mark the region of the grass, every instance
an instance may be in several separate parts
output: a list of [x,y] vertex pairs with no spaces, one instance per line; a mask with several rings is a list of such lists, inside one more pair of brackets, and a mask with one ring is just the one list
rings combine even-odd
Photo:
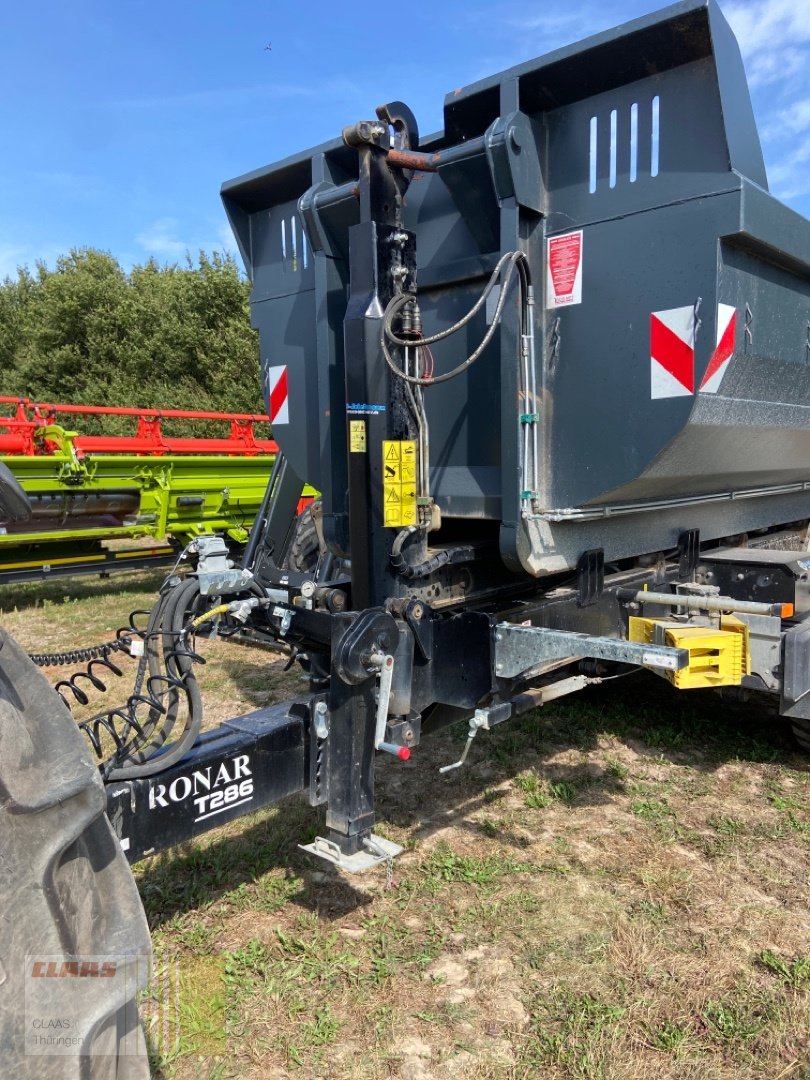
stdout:
[[760,953],[758,959],[763,968],[775,976],[787,986],[795,990],[810,990],[810,954],[790,959],[783,959],[770,950],[765,949]]
[[[478,736],[464,770],[440,778],[437,767],[458,757],[458,731],[425,740],[408,763],[380,761],[377,785],[378,830],[405,846],[389,889],[383,871],[351,879],[311,860],[296,847],[320,828],[319,814],[299,798],[249,816],[134,868],[153,934],[159,972],[175,972],[180,999],[168,1040],[151,1026],[155,1076],[164,1080],[259,1078],[542,1080],[761,1080],[810,1080],[810,918],[806,912],[810,847],[810,773],[780,722],[757,705],[734,707],[707,693],[676,694],[664,681],[644,676],[596,688]],[[106,581],[53,582],[0,594],[4,625],[32,650],[75,646],[110,638],[132,609],[151,605],[158,578],[134,575]],[[302,684],[269,654],[205,642],[209,663],[199,672],[210,722],[298,693]],[[154,1007],[170,993],[159,979],[149,992]],[[128,690],[129,670],[110,691],[116,701]]]
[[571,781],[545,782],[538,776],[536,772],[532,772],[516,777],[516,782],[519,788],[524,793],[526,806],[533,809],[543,809],[549,807],[556,801],[571,805],[577,795],[577,784]]

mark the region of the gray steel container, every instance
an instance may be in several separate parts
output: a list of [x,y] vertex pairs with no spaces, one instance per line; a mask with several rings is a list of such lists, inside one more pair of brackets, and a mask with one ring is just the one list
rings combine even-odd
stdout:
[[[437,155],[438,172],[415,174],[407,193],[404,226],[416,236],[419,296],[426,335],[448,327],[473,304],[501,253],[520,248],[529,256],[537,297],[536,401],[518,400],[515,326],[508,319],[477,363],[458,379],[425,391],[430,431],[431,491],[445,518],[492,521],[506,566],[538,576],[572,567],[585,549],[602,547],[608,560],[671,548],[685,529],[698,529],[705,541],[805,518],[810,514],[810,223],[770,195],[738,45],[716,3],[682,3],[453,92],[444,100],[445,131],[423,141],[419,149]],[[224,184],[222,196],[252,283],[253,322],[259,332],[266,389],[280,399],[279,372],[286,368],[286,412],[279,410],[273,433],[298,475],[323,491],[327,517],[345,514],[347,451],[342,329],[349,278],[349,229],[357,220],[357,153],[336,140]],[[537,412],[540,472],[533,502],[523,499],[521,415]],[[486,330],[485,312],[435,352],[437,371],[447,370],[474,348]]]

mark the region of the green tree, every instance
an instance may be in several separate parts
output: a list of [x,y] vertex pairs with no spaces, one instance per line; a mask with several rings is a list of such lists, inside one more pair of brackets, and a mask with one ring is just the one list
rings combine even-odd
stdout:
[[53,269],[39,262],[33,272],[24,267],[0,284],[0,394],[68,403],[261,412],[257,340],[249,321],[249,288],[230,255],[200,253],[196,264],[189,258],[186,265],[163,266],[152,260],[126,273],[111,254],[93,249],[76,249],[58,259]]

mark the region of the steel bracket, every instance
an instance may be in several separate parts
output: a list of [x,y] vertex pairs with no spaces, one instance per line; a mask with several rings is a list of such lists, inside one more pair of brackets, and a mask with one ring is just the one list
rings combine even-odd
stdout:
[[597,602],[604,589],[604,550],[600,548],[586,550],[579,558],[577,565],[577,604],[581,607],[589,606]]
[[698,529],[691,529],[681,533],[678,540],[679,566],[679,579],[693,578],[700,561],[700,533]]
[[318,203],[318,197],[335,191],[336,185],[327,181],[320,181],[308,189],[300,198],[298,204],[299,215],[309,243],[313,253],[322,253],[331,258],[335,258],[337,254],[328,229],[322,219]]
[[199,582],[201,595],[226,595],[244,590],[253,580],[253,573],[248,569],[235,569],[229,557],[228,549],[222,536],[201,536],[194,543],[198,556],[198,562],[196,574]]
[[783,691],[783,697],[786,702],[796,703],[810,693],[810,624],[799,624],[788,631],[784,636]]
[[529,116],[517,111],[495,120],[486,131],[484,138],[485,152],[496,196],[501,205],[506,199],[514,197],[521,206],[542,215],[544,208],[545,190],[539,164],[540,158],[534,124]]

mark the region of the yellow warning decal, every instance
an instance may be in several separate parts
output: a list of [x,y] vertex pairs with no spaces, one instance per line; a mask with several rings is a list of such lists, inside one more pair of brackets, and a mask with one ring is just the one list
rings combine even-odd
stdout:
[[415,482],[416,470],[416,442],[411,440],[399,441],[386,440],[382,442],[383,499],[384,526],[397,528],[417,524],[416,486]]
[[367,451],[366,430],[366,425],[364,420],[349,420],[349,444],[350,452],[355,453],[364,453]]

